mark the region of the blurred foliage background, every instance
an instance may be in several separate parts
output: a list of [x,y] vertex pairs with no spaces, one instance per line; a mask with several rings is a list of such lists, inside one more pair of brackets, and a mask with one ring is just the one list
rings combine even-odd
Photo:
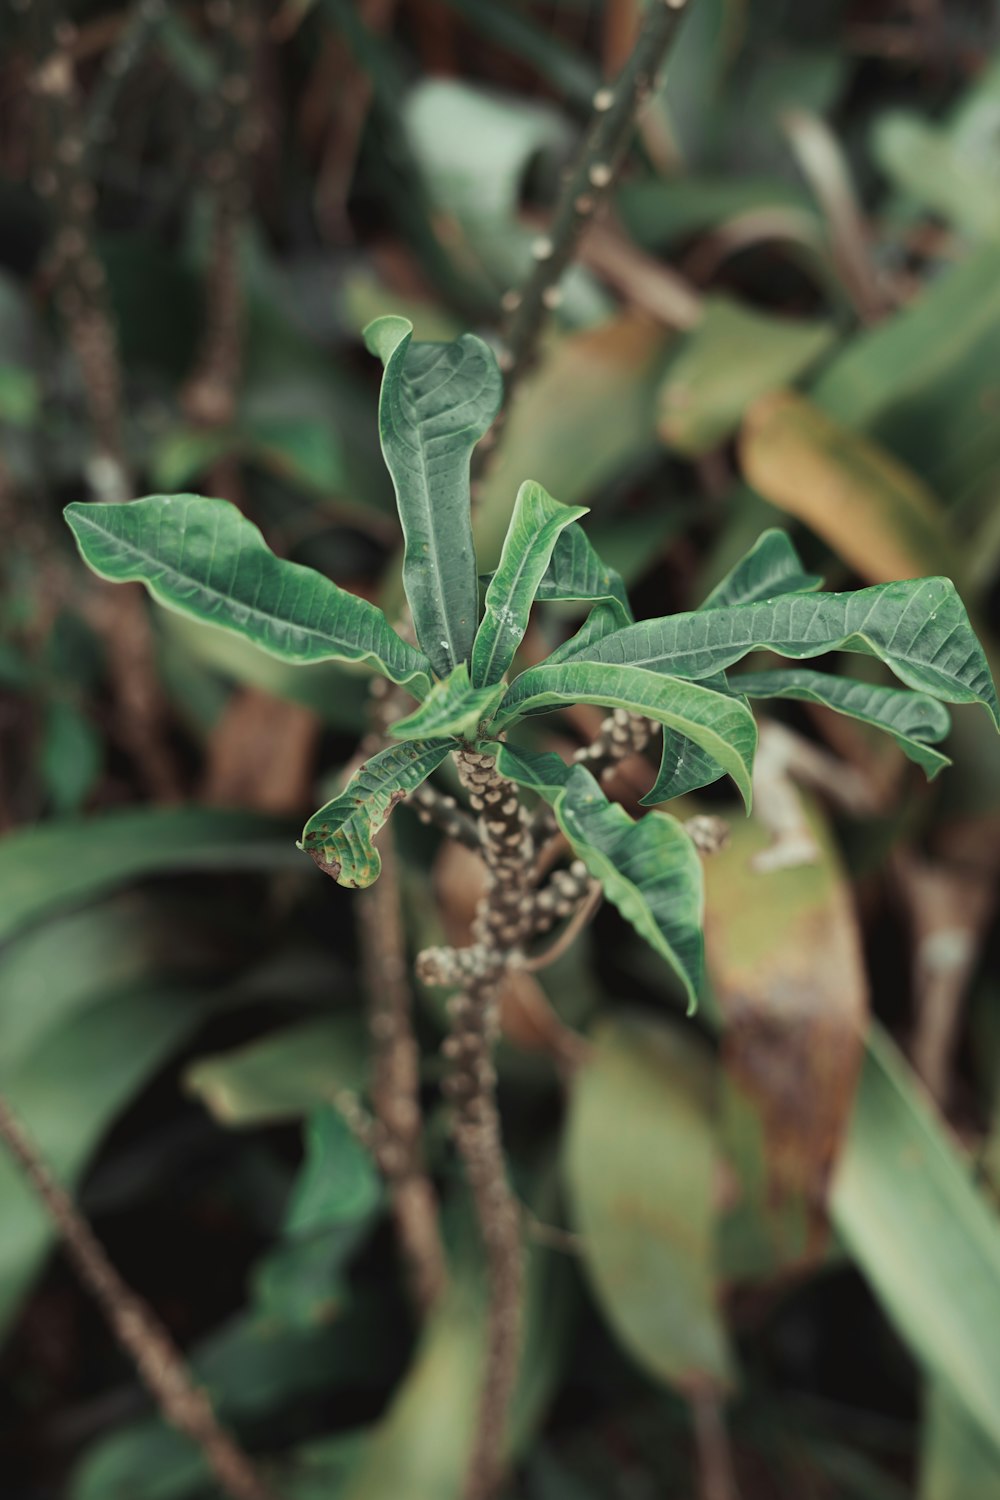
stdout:
[[[189,489],[236,500],[277,550],[396,610],[400,599],[397,523],[375,428],[379,371],[358,338],[369,317],[404,312],[422,338],[496,329],[502,294],[522,277],[599,84],[622,66],[640,0],[326,0],[88,3],[7,0],[0,29],[0,1085],[122,1269],[183,1345],[219,1410],[289,1500],[458,1500],[482,1336],[479,1255],[438,1092],[441,998],[419,994],[428,1138],[454,1277],[449,1299],[422,1330],[405,1300],[378,1174],[330,1102],[367,1081],[355,906],[294,850],[298,827],[353,753],[367,722],[367,679],[339,668],[291,668],[98,582],[79,564],[59,515],[67,501]],[[526,1208],[530,1253],[527,1344],[511,1439],[510,1499],[987,1500],[1000,1494],[1000,977],[994,910],[1000,863],[1000,753],[975,713],[956,713],[951,769],[929,788],[896,747],[820,710],[778,704],[763,733],[756,815],[748,823],[723,794],[701,807],[732,816],[732,843],[706,865],[712,1004],[687,1021],[663,967],[607,909],[560,961],[507,996],[499,1084],[513,1179]],[[957,581],[997,670],[1000,611],[1000,10],[987,0],[696,0],[604,216],[586,240],[480,490],[476,519],[483,567],[495,559],[520,479],[592,508],[588,530],[648,614],[690,608],[766,525],[783,524],[833,588],[945,571]],[[196,1451],[162,1425],[66,1264],[14,1168],[0,1159],[0,1474],[9,1500],[205,1500],[215,1494]],[[468,923],[477,870],[404,809],[396,818],[405,922],[414,949]],[[563,750],[594,733],[596,709],[546,725]],[[653,767],[627,764],[617,792],[633,809]]]

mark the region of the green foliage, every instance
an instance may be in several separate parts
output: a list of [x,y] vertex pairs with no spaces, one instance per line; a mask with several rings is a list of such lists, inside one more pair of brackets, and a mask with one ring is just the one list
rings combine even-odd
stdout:
[[500,405],[502,384],[494,358],[482,341],[468,334],[452,344],[412,343],[412,326],[403,319],[388,316],[371,323],[365,333],[369,348],[381,358],[385,366],[379,409],[379,424],[383,453],[393,481],[405,540],[404,582],[418,640],[441,677],[469,658],[478,618],[478,585],[469,500],[469,462],[473,446],[489,427]]
[[704,1388],[723,1389],[732,1381],[732,1363],[721,1318],[714,1267],[712,1187],[717,1147],[713,1117],[715,1080],[704,1042],[649,1019],[633,1016],[604,1022],[591,1037],[592,1050],[573,1082],[564,1151],[564,1165],[575,1227],[582,1238],[584,1269],[613,1328],[641,1365],[685,1394]]
[[[877,1027],[872,1030],[856,1103],[832,1197],[832,1213],[839,1233],[925,1369],[1000,1454],[1000,1350],[992,1333],[1000,1316],[1000,1231],[995,1210],[975,1188],[961,1159],[928,1108],[891,1041]],[[949,1298],[941,1296],[941,1274],[948,1276]]]
[[703,902],[701,870],[695,848],[679,824],[668,815],[656,813],[634,822],[620,805],[609,802],[591,774],[581,765],[569,770],[555,754],[529,754],[503,745],[498,752],[499,769],[511,779],[540,793],[552,806],[559,826],[575,852],[625,918],[668,963],[683,987],[691,1012],[695,1007],[703,976],[702,906]]
[[101,576],[115,582],[139,580],[161,604],[195,619],[236,633],[274,656],[297,664],[334,660],[372,663],[391,680],[422,693],[430,687],[428,664],[418,651],[397,636],[377,607],[343,590],[311,569],[278,559],[271,552],[258,529],[227,502],[190,495],[148,497],[127,505],[73,504],[65,512],[85,561]]
[[[103,6],[56,7],[80,29],[66,92],[31,86],[49,75],[36,6],[0,8],[13,175],[0,192],[0,764],[0,1087],[130,1282],[165,1317],[217,1411],[281,1500],[458,1500],[483,1379],[485,1264],[452,1140],[445,996],[416,986],[413,1023],[425,1162],[439,1206],[451,1292],[430,1319],[419,1317],[394,1231],[406,1209],[338,1108],[389,1114],[367,990],[384,955],[371,935],[396,904],[407,954],[464,942],[481,879],[451,752],[492,752],[524,804],[531,933],[511,959],[494,1058],[509,1180],[522,1209],[526,1285],[522,1363],[503,1494],[558,1500],[709,1493],[728,1444],[739,1491],[858,1500],[992,1500],[1000,1491],[996,1356],[1000,1086],[996,872],[1000,755],[970,624],[1000,682],[1000,198],[996,165],[1000,59],[993,6],[788,6],[688,0],[675,55],[613,153],[609,214],[547,297],[536,350],[487,452],[474,447],[500,399],[499,353],[524,275],[543,266],[561,180],[643,6],[452,0],[431,8],[291,0],[256,40],[272,144],[250,163],[260,89],[240,80],[240,28],[212,25],[214,10],[133,3],[105,27]],[[0,1318],[7,1383],[2,1492],[48,1500],[221,1500],[194,1445],[157,1419],[98,1323],[42,1215],[0,1151]],[[387,886],[356,901],[317,875],[293,842],[310,810],[333,797],[323,869],[368,882],[383,850]],[[229,190],[199,170],[234,144],[238,166],[231,235],[212,228]],[[83,551],[137,597],[88,577],[56,512],[68,500]],[[397,771],[348,786],[373,728]],[[790,756],[752,776],[756,717]],[[188,399],[218,354],[217,419]],[[700,851],[708,812],[731,825],[725,850]],[[923,585],[923,574],[950,577],[970,617]],[[427,769],[439,803],[400,799]],[[664,651],[654,662],[621,654],[652,634]]]
[[923,693],[902,691],[802,669],[786,671],[747,673],[733,679],[733,686],[751,699],[793,699],[820,704],[886,732],[912,761],[920,765],[931,780],[951,761],[932,746],[948,736],[951,725],[950,716],[941,703]]
[[546,574],[561,533],[587,512],[585,507],[566,507],[553,500],[540,485],[528,480],[520,487],[498,568],[490,581],[485,598],[485,613],[475,638],[471,661],[472,681],[479,686],[500,682],[510,666],[527,628],[530,611]]
[[357,770],[342,793],[312,815],[304,828],[300,846],[313,858],[318,867],[342,885],[357,888],[368,886],[378,877],[382,861],[371,840],[385,822],[393,807],[421,784],[445,758],[452,747],[451,740],[411,741],[380,751]]
[[[360,889],[377,878],[382,863],[372,841],[390,813],[457,748],[515,730],[520,721],[563,707],[588,703],[645,717],[665,730],[661,767],[645,803],[666,801],[730,774],[750,809],[757,728],[746,697],[786,697],[818,702],[886,731],[932,777],[947,761],[931,747],[948,733],[948,716],[937,700],[983,704],[1000,728],[1000,711],[986,659],[950,580],[930,578],[835,594],[816,593],[821,580],[805,571],[787,535],[767,530],[694,612],[634,623],[620,578],[603,564],[577,523],[585,510],[559,504],[536,482],[522,484],[480,621],[468,493],[468,458],[499,403],[499,372],[487,347],[470,336],[451,344],[413,342],[410,322],[390,316],[368,326],[367,343],[384,361],[379,430],[406,540],[404,586],[425,657],[395,634],[377,608],[346,593],[314,571],[275,559],[254,527],[223,501],[157,496],[122,507],[71,505],[66,513],[87,561],[106,578],[141,579],[156,598],[205,622],[216,623],[291,661],[365,660],[425,700],[391,728],[403,743],[381,751],[355,772],[346,788],[307,821],[300,846],[341,885]],[[636,821],[607,800],[588,773],[546,756],[547,771],[512,746],[499,749],[500,769],[549,798],[563,832],[609,898],[675,971],[693,1009],[702,976],[700,868],[696,852],[679,824],[659,814]],[[883,660],[914,694],[799,670],[725,678],[722,672],[761,648],[797,660],[844,649]],[[581,632],[544,662],[506,680],[536,601],[585,603],[593,607]]]
[[986,660],[952,582],[942,577],[873,586],[853,593],[810,595],[789,592],[776,599],[719,608],[638,623],[601,640],[585,653],[588,661],[640,667],[698,681],[736,663],[752,651],[764,649],[798,660],[842,649],[879,658],[908,686],[932,694],[950,703],[982,703],[1000,728],[1000,709]]

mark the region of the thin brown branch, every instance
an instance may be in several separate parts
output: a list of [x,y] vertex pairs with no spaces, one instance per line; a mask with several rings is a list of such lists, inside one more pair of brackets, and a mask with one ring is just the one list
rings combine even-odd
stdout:
[[603,895],[603,888],[597,880],[591,882],[586,894],[560,934],[547,950],[524,961],[524,968],[530,972],[537,972],[551,965],[566,953],[596,912]]
[[[129,499],[132,491],[124,443],[122,371],[104,270],[95,248],[93,220],[96,194],[88,174],[86,146],[75,69],[76,28],[56,10],[47,12],[43,51],[33,82],[39,163],[35,174],[36,190],[51,210],[53,239],[49,267],[57,307],[78,364],[94,447],[87,478],[97,499],[112,503]],[[154,647],[144,600],[138,586],[117,589],[114,600],[102,585],[92,595],[92,617],[106,644],[115,697],[117,728],[153,798],[169,802],[179,797],[179,780],[164,734],[165,710],[154,667]]]
[[504,410],[491,432],[476,451],[473,471],[480,474],[498,440],[502,420],[520,383],[533,364],[547,313],[561,302],[560,280],[576,255],[581,238],[606,199],[627,152],[641,108],[652,92],[676,34],[687,0],[653,0],[646,10],[633,51],[613,84],[599,88],[593,97],[593,112],[576,159],[568,172],[547,233],[538,236],[532,248],[532,268],[522,286],[508,290],[502,302],[505,319],[502,334],[501,366],[505,373],[506,395]]
[[716,1391],[704,1390],[692,1395],[691,1408],[695,1433],[699,1481],[699,1500],[738,1500],[738,1491],[726,1425],[720,1397]]
[[[240,262],[240,240],[250,196],[252,158],[260,139],[260,127],[252,107],[254,59],[259,30],[257,0],[211,0],[206,12],[216,33],[222,65],[222,81],[205,106],[205,125],[208,141],[203,174],[212,192],[213,218],[205,292],[205,329],[196,369],[182,393],[182,404],[191,420],[207,428],[228,426],[235,417],[243,360],[245,301]],[[236,476],[225,472],[213,487],[234,489]]]
[[233,1500],[275,1500],[274,1494],[231,1435],[219,1423],[207,1395],[196,1385],[179,1349],[150,1308],[125,1284],[88,1224],[54,1176],[7,1102],[0,1096],[0,1137],[28,1186],[51,1221],[77,1274],[95,1299],[123,1351],[130,1357],[166,1421],[197,1445],[224,1492]]
[[493,1052],[499,1029],[499,1004],[504,979],[512,961],[517,962],[530,929],[531,903],[525,899],[526,874],[531,870],[533,851],[526,818],[515,786],[498,774],[492,757],[462,750],[454,759],[478,819],[489,882],[472,930],[475,962],[462,990],[450,1000],[451,1030],[444,1049],[451,1066],[445,1088],[454,1108],[454,1136],[465,1166],[486,1255],[489,1281],[488,1338],[478,1423],[466,1478],[463,1500],[492,1500],[503,1474],[506,1423],[520,1356],[523,1273],[520,1213],[507,1178],[497,1101]]
[[413,997],[409,980],[405,934],[401,917],[399,883],[391,824],[384,827],[378,841],[382,864],[380,879],[358,896],[360,948],[363,974],[369,1002],[369,1024],[373,1042],[372,1100],[377,1123],[375,1135],[376,1158],[388,1186],[398,1241],[406,1266],[414,1303],[425,1316],[439,1299],[448,1279],[435,1190],[424,1165],[418,1046],[412,1023]]
[[109,304],[105,272],[94,245],[93,219],[96,196],[86,168],[86,146],[73,52],[77,29],[56,9],[49,11],[41,58],[33,79],[38,163],[35,174],[36,190],[51,210],[53,234],[48,270],[55,292],[55,301],[82,376],[82,388],[95,445],[88,478],[99,499],[112,502],[127,499],[131,489],[123,435],[121,374],[117,339]]

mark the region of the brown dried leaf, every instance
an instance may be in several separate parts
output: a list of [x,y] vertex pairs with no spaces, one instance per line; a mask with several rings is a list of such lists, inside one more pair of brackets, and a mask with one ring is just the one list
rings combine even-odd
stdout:
[[962,563],[934,496],[910,470],[875,443],[837,423],[806,398],[788,391],[775,391],[756,400],[745,415],[739,447],[744,477],[767,501],[806,523],[863,577],[877,582],[943,573],[953,578],[961,589]]
[[762,1125],[767,1163],[767,1192],[772,1204],[794,1196],[804,1201],[812,1223],[812,1249],[817,1250],[827,1184],[849,1113],[862,1053],[862,1033],[868,1005],[867,983],[855,911],[831,836],[818,807],[803,798],[804,817],[816,850],[816,861],[806,866],[761,870],[757,867],[772,838],[768,826],[756,818],[733,826],[730,846],[705,864],[707,962],[721,1016],[724,1064],[736,1089],[749,1100]]
[[208,805],[233,806],[278,814],[299,812],[309,799],[314,757],[320,727],[318,717],[307,707],[275,698],[258,688],[236,688],[209,739],[202,797]]

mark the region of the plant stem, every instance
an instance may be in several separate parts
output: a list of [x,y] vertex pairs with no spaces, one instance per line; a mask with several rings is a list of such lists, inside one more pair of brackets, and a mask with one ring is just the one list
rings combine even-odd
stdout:
[[197,1445],[223,1491],[234,1500],[274,1500],[273,1494],[232,1436],[221,1427],[206,1393],[197,1387],[180,1351],[150,1308],[125,1284],[88,1224],[51,1171],[4,1098],[0,1097],[0,1137],[29,1187],[52,1222],[81,1281],[93,1295],[122,1349],[133,1361],[140,1376],[159,1407],[165,1420]]
[[613,86],[600,87],[594,95],[591,121],[559,198],[548,233],[534,242],[532,268],[523,286],[508,292],[502,301],[506,319],[502,332],[504,347],[501,362],[506,378],[507,404],[534,360],[546,312],[558,306],[561,297],[559,281],[575,255],[581,236],[608,194],[628,148],[638,113],[653,89],[674,38],[688,0],[650,0],[632,53]]
[[519,1211],[507,1178],[497,1101],[493,1052],[499,1029],[499,999],[505,972],[530,931],[531,903],[526,899],[533,852],[527,821],[514,785],[499,775],[492,757],[462,750],[455,755],[459,775],[478,819],[489,882],[472,930],[479,958],[462,991],[449,1002],[452,1027],[444,1049],[452,1067],[445,1087],[454,1107],[454,1137],[465,1166],[486,1254],[489,1282],[487,1350],[477,1429],[466,1479],[464,1500],[491,1500],[502,1477],[507,1416],[517,1374],[521,1339],[523,1267]]
[[[182,403],[191,420],[208,428],[228,426],[234,419],[243,360],[244,328],[244,293],[240,262],[240,236],[250,195],[250,168],[260,131],[251,109],[254,54],[260,25],[256,0],[212,0],[206,11],[217,34],[223,72],[217,95],[214,90],[204,110],[209,142],[203,171],[213,194],[213,226],[205,293],[205,330],[197,366],[182,395]],[[223,475],[233,489],[233,474]]]
[[421,1314],[426,1316],[439,1299],[447,1280],[446,1262],[439,1227],[437,1198],[423,1161],[422,1124],[419,1091],[419,1051],[412,1020],[413,998],[407,972],[406,942],[401,917],[398,872],[390,823],[382,829],[378,842],[383,867],[378,881],[358,896],[359,926],[362,966],[369,999],[369,1024],[373,1045],[372,1103],[376,1117],[375,1150],[379,1166],[388,1186],[398,1241],[407,1269],[414,1302]]
[[[96,251],[93,226],[96,192],[90,179],[72,47],[78,33],[57,5],[44,8],[39,62],[33,77],[38,158],[34,185],[52,213],[52,247],[49,263],[56,305],[78,365],[94,447],[87,478],[98,501],[123,502],[132,494],[123,430],[123,383],[117,336],[107,291],[105,271]],[[117,590],[113,599],[107,590],[95,590],[92,613],[97,628],[105,640],[119,731],[152,797],[162,801],[176,801],[181,787],[164,732],[165,709],[156,677],[152,636],[140,585]]]
[[72,48],[78,32],[56,4],[44,10],[41,56],[33,78],[38,158],[35,183],[39,196],[51,206],[54,233],[48,265],[55,290],[55,300],[82,376],[82,387],[96,449],[88,469],[90,482],[101,501],[127,500],[130,487],[122,424],[122,381],[117,339],[108,297],[105,272],[94,245],[93,222],[96,193],[87,171],[86,144]]

